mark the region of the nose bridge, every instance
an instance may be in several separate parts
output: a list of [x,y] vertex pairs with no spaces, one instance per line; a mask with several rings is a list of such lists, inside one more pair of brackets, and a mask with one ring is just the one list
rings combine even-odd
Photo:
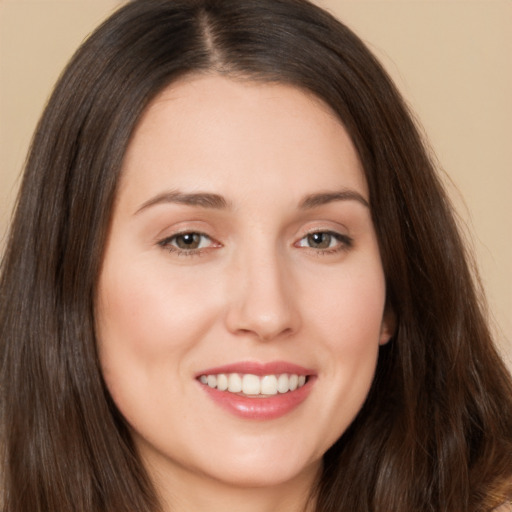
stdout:
[[293,296],[291,270],[287,262],[286,255],[275,246],[271,246],[267,240],[267,244],[257,244],[250,246],[249,250],[241,252],[237,255],[236,270],[232,278],[232,283],[228,292],[231,296],[228,317],[228,328],[234,332],[250,333],[262,340],[269,340],[281,335],[289,334],[297,329],[299,322],[298,311]]

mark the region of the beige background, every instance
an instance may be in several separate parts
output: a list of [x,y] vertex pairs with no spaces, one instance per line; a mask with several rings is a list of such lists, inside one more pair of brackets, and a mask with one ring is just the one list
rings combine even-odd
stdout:
[[[376,0],[317,0],[320,4],[335,13],[364,39],[388,69],[423,124],[442,167],[449,174],[448,187],[472,239],[501,345],[512,369],[512,128],[512,0],[410,0],[406,1]],[[52,86],[72,52],[89,32],[121,2],[111,0],[0,0],[0,252],[3,244],[20,173],[31,134]]]

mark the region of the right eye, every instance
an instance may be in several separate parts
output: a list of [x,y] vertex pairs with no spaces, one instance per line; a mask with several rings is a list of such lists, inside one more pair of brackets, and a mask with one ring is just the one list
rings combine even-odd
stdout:
[[218,246],[209,236],[203,233],[190,231],[192,232],[184,232],[173,235],[158,242],[159,245],[164,248],[179,255],[191,255],[200,254],[205,249]]

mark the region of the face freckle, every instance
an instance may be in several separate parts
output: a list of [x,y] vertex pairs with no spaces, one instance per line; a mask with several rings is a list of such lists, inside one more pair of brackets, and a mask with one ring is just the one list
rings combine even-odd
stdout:
[[179,485],[190,486],[199,481],[215,481],[239,486],[302,485],[316,476],[323,454],[345,430],[361,408],[373,379],[379,346],[388,341],[393,327],[385,311],[385,283],[375,232],[371,220],[368,190],[359,158],[342,124],[319,99],[287,85],[239,82],[216,76],[188,77],[168,87],[151,103],[136,130],[125,157],[121,182],[100,275],[96,308],[99,357],[108,390],[131,430],[135,442],[149,468]]

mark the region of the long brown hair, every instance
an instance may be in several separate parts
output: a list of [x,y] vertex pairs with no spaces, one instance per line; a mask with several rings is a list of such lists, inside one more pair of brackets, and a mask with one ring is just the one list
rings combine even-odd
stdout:
[[96,283],[123,157],[136,123],[152,98],[168,84],[188,73],[218,73],[238,79],[283,82],[311,92],[328,103],[346,127],[359,153],[369,186],[371,207],[387,281],[388,305],[398,318],[394,339],[381,349],[375,380],[365,405],[348,430],[325,455],[323,473],[315,491],[318,511],[373,512],[449,511],[466,512],[488,511],[512,498],[512,382],[494,347],[452,211],[417,129],[394,85],[366,47],[349,29],[322,10],[302,0],[138,0],[126,5],[105,22],[80,48],[59,80],[35,133],[2,266],[0,286],[1,392],[1,465],[4,512],[156,512],[160,509],[155,492],[133,445],[124,422],[104,386],[96,355],[94,312]]

